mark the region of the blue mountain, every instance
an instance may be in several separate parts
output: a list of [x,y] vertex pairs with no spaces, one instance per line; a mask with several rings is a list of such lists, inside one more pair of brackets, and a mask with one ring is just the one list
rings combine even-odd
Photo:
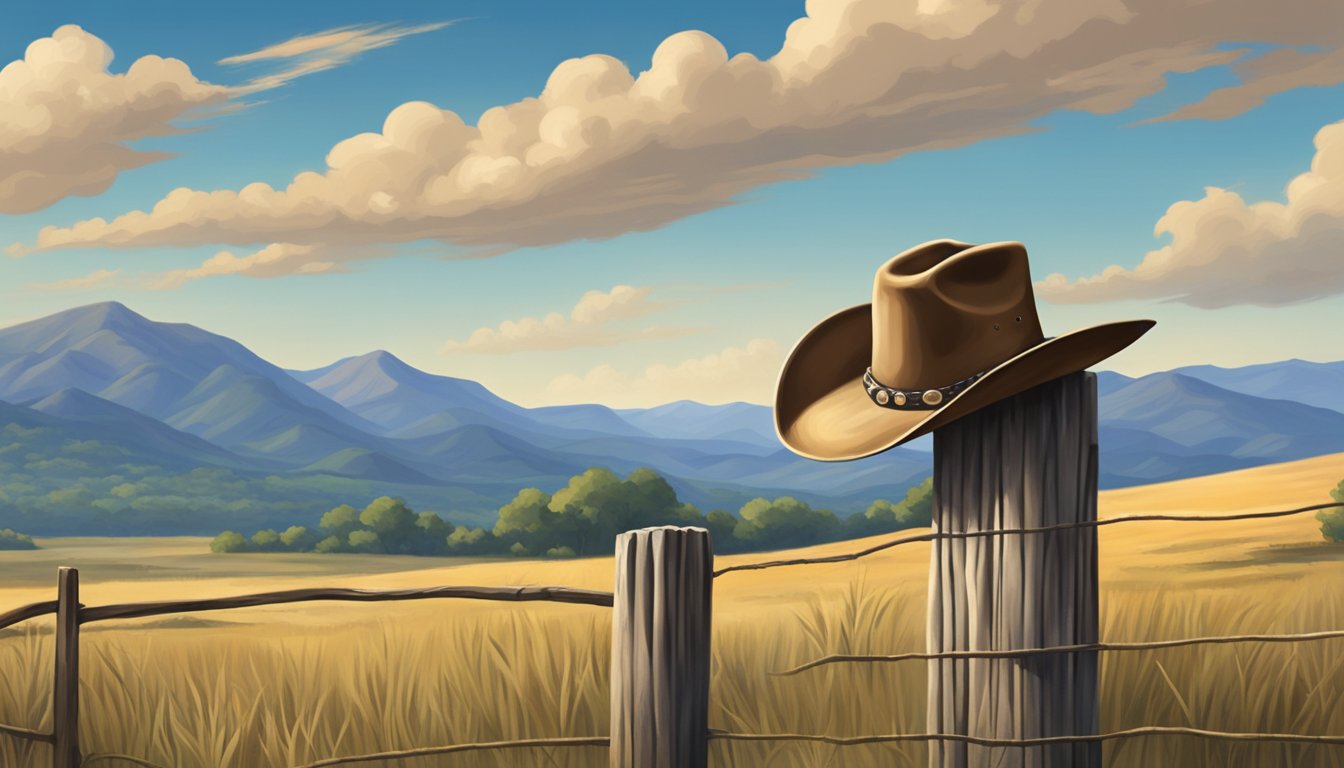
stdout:
[[1344,362],[1314,362],[1296,359],[1285,361],[1253,365],[1237,368],[1223,368],[1209,365],[1191,366],[1174,369],[1173,373],[1189,376],[1234,392],[1270,399],[1294,401],[1344,413]]

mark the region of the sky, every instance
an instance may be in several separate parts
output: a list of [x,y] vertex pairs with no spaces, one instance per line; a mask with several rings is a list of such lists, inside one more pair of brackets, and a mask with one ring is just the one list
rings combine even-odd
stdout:
[[1344,360],[1344,145],[1344,5],[1309,0],[1211,0],[1186,6],[1166,0],[870,0],[754,3],[572,4],[503,1],[287,4],[55,3],[10,7],[1,34],[0,145],[0,326],[113,299],[154,320],[189,323],[232,337],[281,367],[304,370],[382,348],[429,372],[470,378],[525,406],[597,401],[624,408],[677,400],[771,402],[777,372],[793,343],[822,318],[870,298],[874,271],[892,255],[934,238],[1026,243],[1046,335],[1119,319],[1154,318],[1156,329],[1100,367],[1135,375],[1191,364],[1233,366],[1290,358]]

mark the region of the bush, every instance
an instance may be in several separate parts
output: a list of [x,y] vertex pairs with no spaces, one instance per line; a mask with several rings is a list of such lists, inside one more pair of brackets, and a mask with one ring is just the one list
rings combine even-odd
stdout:
[[251,538],[251,542],[255,551],[264,552],[270,552],[279,551],[282,546],[280,534],[271,529],[265,529],[255,532]]
[[240,533],[229,531],[224,531],[216,536],[212,541],[210,547],[212,552],[219,553],[244,552],[250,550],[250,541]]
[[316,544],[315,551],[319,553],[338,553],[346,551],[346,546],[344,540],[335,535],[331,535],[320,541]]
[[552,558],[572,558],[576,556],[575,550],[567,546],[552,547],[546,551],[546,556]]
[[296,525],[290,527],[280,534],[280,540],[284,547],[291,551],[306,551],[315,545],[317,537],[305,527]]
[[[1344,507],[1333,507],[1318,511],[1316,515],[1321,524],[1321,531],[1324,538],[1331,542],[1344,542]],[[1344,504],[1344,480],[1342,480],[1330,494],[1335,501]]]
[[0,550],[30,550],[38,548],[31,536],[25,535],[8,528],[0,529]]
[[350,533],[347,539],[350,551],[368,553],[385,552],[377,532],[366,530],[357,530]]

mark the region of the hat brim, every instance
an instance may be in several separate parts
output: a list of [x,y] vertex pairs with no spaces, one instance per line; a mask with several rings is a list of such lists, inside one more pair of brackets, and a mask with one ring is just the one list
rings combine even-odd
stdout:
[[1096,325],[1048,339],[991,368],[981,378],[936,410],[899,410],[877,406],[869,397],[860,380],[870,364],[872,343],[871,303],[845,309],[822,321],[799,341],[782,368],[776,391],[774,414],[777,433],[785,446],[804,457],[825,461],[845,461],[871,456],[931,432],[967,414],[1051,380],[1090,367],[1129,346],[1156,324],[1151,320],[1134,320]]

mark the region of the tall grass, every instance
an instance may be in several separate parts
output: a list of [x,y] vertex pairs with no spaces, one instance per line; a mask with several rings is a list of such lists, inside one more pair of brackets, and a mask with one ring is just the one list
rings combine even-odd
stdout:
[[[419,746],[532,737],[602,735],[608,728],[609,617],[600,609],[566,606],[523,607],[475,612],[466,618],[399,622],[392,607],[383,622],[325,630],[255,627],[88,632],[83,637],[81,746],[88,753],[126,753],[172,768],[287,766],[337,756]],[[787,678],[768,674],[829,652],[884,653],[923,648],[924,594],[920,588],[886,586],[859,570],[849,588],[832,596],[773,612],[724,600],[716,606],[711,727],[732,731],[824,733],[843,736],[924,730],[925,668],[923,663],[834,665]],[[1344,640],[1285,645],[1247,644],[1102,654],[1102,730],[1161,723],[1231,730],[1344,734]],[[1109,640],[1161,639],[1213,634],[1310,631],[1344,626],[1344,605],[1337,585],[1271,580],[1234,589],[1114,588],[1102,592],[1102,637]],[[1344,747],[1222,743],[1184,737],[1147,737],[1106,745],[1108,766],[1344,766]],[[31,629],[0,641],[0,723],[50,728],[51,635]],[[840,747],[810,744],[712,742],[712,762],[721,766],[890,766],[915,768],[927,760],[923,744]],[[407,768],[434,766],[603,766],[606,753],[597,748],[555,748],[429,757],[382,763]],[[49,759],[47,748],[0,736],[0,766],[40,766]]]

